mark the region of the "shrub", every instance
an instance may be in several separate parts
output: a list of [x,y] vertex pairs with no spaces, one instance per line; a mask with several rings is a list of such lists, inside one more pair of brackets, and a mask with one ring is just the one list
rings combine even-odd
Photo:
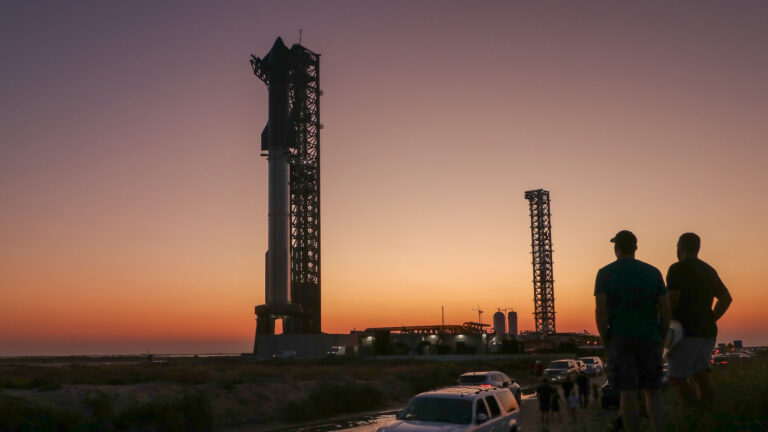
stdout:
[[382,400],[382,393],[370,385],[351,382],[342,383],[334,382],[321,382],[312,389],[307,398],[297,401],[291,401],[285,404],[282,410],[282,417],[289,421],[301,421],[351,412],[356,412],[378,408]]
[[78,419],[72,415],[44,406],[34,403],[25,399],[0,394],[0,430],[4,431],[8,430],[17,432],[38,431],[66,431],[72,429],[77,422]]
[[155,401],[131,407],[119,415],[117,419],[117,426],[121,429],[131,429],[140,428],[159,431],[177,430],[192,431],[207,431],[213,428],[213,417],[209,402],[204,396],[200,395],[187,394],[179,399]]
[[52,391],[60,389],[61,387],[60,377],[55,376],[51,375],[44,375],[35,378],[31,380],[30,385],[31,387],[36,389],[39,391]]

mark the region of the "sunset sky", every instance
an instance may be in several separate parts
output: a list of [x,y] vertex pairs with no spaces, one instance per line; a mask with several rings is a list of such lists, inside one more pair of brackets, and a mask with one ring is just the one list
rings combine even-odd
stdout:
[[260,134],[267,120],[267,88],[250,70],[249,55],[264,56],[278,36],[293,44],[303,28],[303,45],[321,54],[322,285],[323,331],[337,333],[377,326],[438,324],[444,304],[447,324],[476,320],[479,305],[486,323],[497,308],[515,308],[522,329],[533,329],[533,296],[528,205],[523,191],[543,187],[551,192],[557,330],[595,332],[593,288],[596,271],[614,259],[610,238],[620,229],[631,229],[639,239],[638,257],[665,272],[674,261],[678,235],[690,230],[702,236],[701,258],[715,266],[735,300],[720,324],[720,342],[742,339],[747,346],[768,344],[768,2],[514,2],[382,1],[378,2],[198,1],[0,1],[0,355],[140,353],[246,352],[252,349],[255,326],[253,307],[264,302],[264,256],[267,246],[267,161],[260,156]]

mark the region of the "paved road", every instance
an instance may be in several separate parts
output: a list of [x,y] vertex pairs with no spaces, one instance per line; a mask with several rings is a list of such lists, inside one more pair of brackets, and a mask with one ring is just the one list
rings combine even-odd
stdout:
[[[522,430],[526,432],[536,431],[567,432],[574,428],[564,404],[560,413],[560,421],[555,417],[546,428],[542,425],[539,410],[539,402],[535,395],[525,395],[520,408],[520,416],[522,420]],[[297,432],[318,432],[335,431],[358,432],[374,432],[379,428],[395,421],[394,413],[346,419],[331,422],[297,430]],[[577,422],[582,418],[588,416],[603,416],[607,419],[615,415],[615,411],[606,411],[592,405],[591,399],[590,406],[585,410],[577,410]],[[605,379],[601,377],[593,377],[589,381],[596,382],[598,386],[602,385]],[[554,386],[562,395],[562,389],[559,384]]]
[[[341,418],[300,428],[292,427],[274,430],[274,432],[323,432],[334,431],[357,432],[374,432],[380,427],[388,425],[395,421],[394,413],[388,413],[348,418]],[[522,401],[521,408],[522,429],[526,432],[536,431],[563,432],[568,432],[574,428],[564,403],[562,407],[559,422],[556,418],[545,427],[541,422],[538,407],[538,399],[533,395],[525,395]],[[584,410],[578,410],[577,421],[581,418],[598,416],[606,418],[606,423],[615,415],[615,411],[603,410],[598,407],[593,407],[590,399],[590,406]],[[600,386],[604,381],[604,377],[593,377],[590,382],[595,382]],[[242,431],[259,430],[259,429],[238,428],[238,432]],[[554,386],[562,394],[562,389],[559,384]]]

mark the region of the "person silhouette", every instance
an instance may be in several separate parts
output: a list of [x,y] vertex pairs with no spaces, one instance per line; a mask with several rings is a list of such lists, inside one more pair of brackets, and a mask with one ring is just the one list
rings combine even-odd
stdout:
[[[698,258],[701,244],[700,237],[694,233],[684,233],[679,238],[677,245],[678,262],[671,265],[667,274],[667,283],[672,311],[672,318],[680,322],[682,329],[682,337],[667,355],[669,366],[669,381],[678,391],[679,397],[684,404],[689,405],[697,400],[705,402],[711,401],[713,394],[709,381],[710,366],[718,329],[716,323],[725,313],[732,302],[732,297],[713,267]],[[715,298],[717,299],[713,310],[712,305]]]
[[621,230],[611,239],[617,260],[598,270],[595,284],[596,320],[599,333],[608,353],[609,369],[609,381],[620,393],[620,410],[625,429],[629,432],[636,432],[639,427],[639,410],[634,392],[639,389],[643,391],[653,430],[658,432],[662,431],[663,403],[661,392],[662,366],[662,336],[667,333],[671,315],[668,293],[659,269],[634,258],[637,247],[637,238],[631,231]]

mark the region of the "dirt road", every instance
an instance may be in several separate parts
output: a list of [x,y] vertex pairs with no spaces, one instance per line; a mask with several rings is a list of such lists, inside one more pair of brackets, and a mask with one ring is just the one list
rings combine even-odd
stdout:
[[[616,415],[616,410],[603,410],[599,406],[595,406],[590,394],[589,406],[585,409],[580,409],[575,410],[575,422],[571,417],[564,403],[561,403],[560,416],[554,415],[546,425],[541,422],[541,417],[538,406],[539,402],[535,395],[529,395],[524,397],[521,404],[522,430],[526,432],[538,431],[561,432],[566,432],[575,431],[577,426],[587,421],[594,423],[595,419],[606,424],[607,431],[611,421]],[[604,377],[594,377],[590,380],[601,386],[604,381]],[[561,385],[553,385],[558,391],[562,397],[563,395]]]

